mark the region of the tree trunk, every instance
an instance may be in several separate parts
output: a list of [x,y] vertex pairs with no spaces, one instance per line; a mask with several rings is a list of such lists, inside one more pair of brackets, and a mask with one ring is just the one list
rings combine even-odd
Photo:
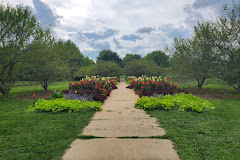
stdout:
[[201,89],[201,88],[204,83],[206,79],[207,78],[199,78],[201,79],[197,79],[198,84],[198,88]]
[[239,81],[236,91],[238,92],[236,93],[240,95],[240,82]]
[[42,86],[46,92],[48,89],[48,83],[47,82],[43,82],[42,85]]
[[5,89],[1,87],[0,88],[0,92],[5,96],[7,96],[9,94],[10,90],[11,89]]

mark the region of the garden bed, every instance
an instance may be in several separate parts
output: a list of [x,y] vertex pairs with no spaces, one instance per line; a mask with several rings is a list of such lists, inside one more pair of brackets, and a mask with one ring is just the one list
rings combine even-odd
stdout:
[[78,112],[87,111],[91,110],[98,111],[102,110],[101,105],[104,101],[110,94],[113,89],[117,89],[116,82],[117,84],[118,79],[115,77],[100,77],[95,76],[91,77],[85,77],[87,78],[81,80],[77,84],[76,80],[74,83],[69,82],[69,89],[58,92],[54,92],[48,96],[44,96],[44,98],[42,99],[38,99],[34,93],[33,95],[34,101],[32,105],[28,108],[27,112],[60,112],[64,111],[71,112]]
[[178,89],[179,84],[172,83],[172,82],[167,79],[169,78],[163,78],[159,76],[159,77],[154,76],[150,77],[143,76],[139,77],[130,76],[128,79],[127,83],[131,85],[127,86],[127,88],[133,89],[135,92],[136,95],[137,93],[140,97],[145,96],[154,96],[158,94],[160,94],[164,95],[169,94],[173,95],[174,93],[178,93],[182,92],[184,93],[188,93],[187,91],[182,89]]

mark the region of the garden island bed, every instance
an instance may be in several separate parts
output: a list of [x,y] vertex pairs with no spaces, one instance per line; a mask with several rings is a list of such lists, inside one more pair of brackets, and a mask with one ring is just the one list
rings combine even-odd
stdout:
[[45,95],[44,99],[37,99],[35,94],[33,94],[33,98],[35,98],[35,99],[32,105],[28,108],[27,112],[63,112],[61,111],[76,112],[88,111],[91,110],[98,111],[102,110],[101,105],[104,101],[110,94],[113,89],[117,89],[116,83],[117,85],[118,78],[114,77],[103,77],[93,76],[91,77],[87,77],[83,79],[78,83],[76,81],[74,82],[75,83],[69,82],[69,89],[58,92],[54,92],[47,97]]

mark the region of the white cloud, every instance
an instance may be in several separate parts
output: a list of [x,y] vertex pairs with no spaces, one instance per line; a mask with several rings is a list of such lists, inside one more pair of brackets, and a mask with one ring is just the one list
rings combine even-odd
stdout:
[[[61,23],[55,25],[54,30],[57,36],[60,38],[73,40],[79,47],[82,52],[92,58],[95,59],[101,48],[109,48],[123,56],[128,53],[136,53],[144,55],[155,50],[163,49],[166,44],[171,44],[174,36],[179,36],[186,37],[190,36],[193,26],[199,18],[214,18],[219,15],[219,9],[222,4],[229,3],[229,0],[212,0],[211,3],[207,0],[183,0],[179,1],[173,0],[129,0],[68,0],[40,0],[50,8],[53,14],[52,17],[57,16],[63,16],[57,19]],[[4,2],[8,2],[13,5],[22,4],[34,7],[32,0],[4,0]],[[121,39],[125,36],[125,40]],[[220,6],[218,3],[220,1]]]

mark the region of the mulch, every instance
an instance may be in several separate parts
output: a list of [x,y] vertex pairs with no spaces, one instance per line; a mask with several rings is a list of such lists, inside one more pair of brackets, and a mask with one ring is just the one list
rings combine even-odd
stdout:
[[[220,93],[216,94],[210,94],[212,89],[205,89],[207,88],[201,89],[200,90],[196,88],[194,89],[185,89],[186,91],[187,92],[192,94],[197,97],[205,99],[220,99],[231,98],[235,98],[239,97],[238,95],[228,94],[230,93],[218,94]],[[45,95],[46,96],[48,96],[54,91],[48,90],[50,91],[37,91],[33,92],[35,93],[37,98],[39,99],[43,99]],[[33,100],[35,99],[31,96],[33,95],[21,95],[17,97],[16,98],[16,99],[23,100]]]

